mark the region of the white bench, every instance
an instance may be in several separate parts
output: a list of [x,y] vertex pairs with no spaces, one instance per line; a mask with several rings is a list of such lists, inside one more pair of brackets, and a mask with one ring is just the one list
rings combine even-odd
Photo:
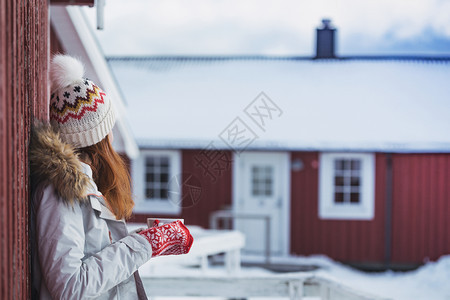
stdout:
[[[205,271],[208,267],[208,256],[224,253],[225,264],[227,272],[230,274],[234,274],[238,272],[240,268],[240,252],[245,244],[245,237],[241,232],[233,230],[207,230],[197,226],[187,226],[195,240],[189,253],[184,255],[170,256],[164,256],[152,258],[149,262],[144,265],[143,268],[149,268],[151,272],[157,265],[171,264],[188,266],[186,265],[198,265]],[[128,226],[130,231],[137,228],[142,227],[142,224],[132,224]]]

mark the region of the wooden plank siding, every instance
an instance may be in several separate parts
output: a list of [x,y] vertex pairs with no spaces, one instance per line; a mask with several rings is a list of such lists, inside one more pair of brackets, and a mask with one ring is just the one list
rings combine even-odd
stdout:
[[302,159],[305,169],[291,172],[292,181],[291,190],[292,199],[291,208],[291,253],[300,255],[323,254],[340,261],[351,263],[374,263],[379,265],[386,263],[400,266],[417,265],[429,260],[436,260],[442,255],[450,253],[450,154],[392,154],[392,168],[393,172],[392,183],[392,216],[390,261],[386,261],[385,241],[386,153],[376,153],[375,196],[375,219],[370,221],[332,220],[319,220],[318,215],[318,152],[293,152],[292,159]]
[[319,157],[319,152],[294,152],[290,155],[292,160],[301,159],[304,165],[303,170],[291,172],[291,253],[301,255],[324,254],[336,260],[347,262],[362,262],[366,263],[383,262],[384,256],[384,224],[385,172],[385,154],[376,154],[375,219],[368,221],[334,220],[321,220],[318,215]]
[[32,0],[28,1],[0,1],[0,157],[0,230],[1,234],[0,253],[1,267],[0,292],[0,299],[30,299],[30,294],[28,229],[29,225],[28,150],[30,126],[32,118],[46,119],[48,110],[47,68],[48,64],[48,2],[44,0]]
[[450,253],[450,154],[393,154],[393,223],[392,227],[393,235],[392,256],[393,261],[406,264],[413,263],[421,263],[427,260],[437,260],[441,255]]
[[[319,152],[291,152],[291,161],[300,159],[305,167],[299,171],[291,170],[291,221],[290,236],[291,244],[290,253],[296,255],[324,254],[336,260],[348,263],[375,267],[392,266],[411,266],[420,264],[427,260],[435,260],[444,254],[450,253],[450,154],[391,154],[392,164],[392,224],[387,230],[391,229],[391,235],[386,235],[387,162],[389,155],[384,153],[375,153],[375,216],[373,220],[322,220],[318,218]],[[185,201],[180,215],[166,216],[176,218],[182,216],[188,224],[209,228],[209,217],[212,212],[232,206],[232,175],[231,168],[225,172],[213,183],[210,177],[204,175],[204,170],[198,167],[195,158],[201,150],[182,150],[182,164],[183,180],[192,174],[201,181],[202,194],[195,206]],[[145,222],[146,217],[160,217],[160,215],[135,215],[133,221]],[[391,248],[385,250],[387,236],[390,240]],[[189,192],[183,189],[184,196]]]
[[[231,166],[225,170],[213,182],[212,178],[204,173],[204,169],[198,166],[196,159],[203,150],[199,149],[197,150],[182,150],[182,177],[184,182],[191,174],[200,181],[201,193],[200,197],[196,203],[190,202],[189,192],[184,184],[182,191],[184,199],[182,205],[182,211],[180,215],[170,215],[164,216],[170,218],[184,218],[186,224],[193,225],[198,225],[208,229],[209,225],[209,217],[211,212],[222,209],[231,205],[232,193],[232,171]],[[141,214],[135,214],[130,221],[146,223],[146,217],[162,217],[158,214],[153,215]],[[232,158],[231,151],[226,151],[227,155]]]

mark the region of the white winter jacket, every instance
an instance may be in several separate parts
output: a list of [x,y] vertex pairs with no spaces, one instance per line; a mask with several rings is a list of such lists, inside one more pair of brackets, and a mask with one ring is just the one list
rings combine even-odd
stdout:
[[30,151],[30,159],[34,186],[31,206],[32,220],[32,276],[33,298],[40,299],[147,299],[137,269],[150,259],[152,254],[151,246],[143,236],[128,233],[124,220],[116,220],[115,216],[108,208],[104,199],[92,179],[92,172],[89,166],[80,162],[71,148],[64,144],[49,129],[41,130],[33,135]]

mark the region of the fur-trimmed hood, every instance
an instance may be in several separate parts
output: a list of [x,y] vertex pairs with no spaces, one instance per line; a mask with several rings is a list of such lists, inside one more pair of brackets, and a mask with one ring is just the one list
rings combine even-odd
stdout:
[[82,202],[86,200],[88,191],[90,184],[90,179],[83,171],[81,162],[74,148],[70,145],[61,141],[59,134],[52,130],[50,126],[46,124],[37,124],[32,129],[29,153],[30,166],[31,170],[32,186],[35,187],[42,183],[53,185],[57,194],[64,201],[68,203],[73,203],[73,201],[78,201]]

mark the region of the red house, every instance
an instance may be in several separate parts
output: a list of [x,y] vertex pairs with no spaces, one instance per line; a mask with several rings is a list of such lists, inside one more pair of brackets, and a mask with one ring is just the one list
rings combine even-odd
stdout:
[[[450,176],[450,106],[447,99],[450,94],[450,86],[446,81],[450,73],[450,58],[440,57],[335,57],[333,41],[318,44],[317,57],[272,57],[256,56],[232,57],[110,57],[108,61],[126,100],[131,130],[140,149],[140,156],[131,163],[136,198],[135,221],[143,222],[149,216],[183,217],[187,223],[207,227],[214,212],[227,209],[240,218],[234,220],[233,226],[246,233],[247,246],[244,254],[264,254],[267,249],[266,239],[269,234],[271,256],[324,254],[343,262],[369,267],[410,267],[450,252],[449,224]],[[270,234],[266,231],[265,220],[270,221]]]

